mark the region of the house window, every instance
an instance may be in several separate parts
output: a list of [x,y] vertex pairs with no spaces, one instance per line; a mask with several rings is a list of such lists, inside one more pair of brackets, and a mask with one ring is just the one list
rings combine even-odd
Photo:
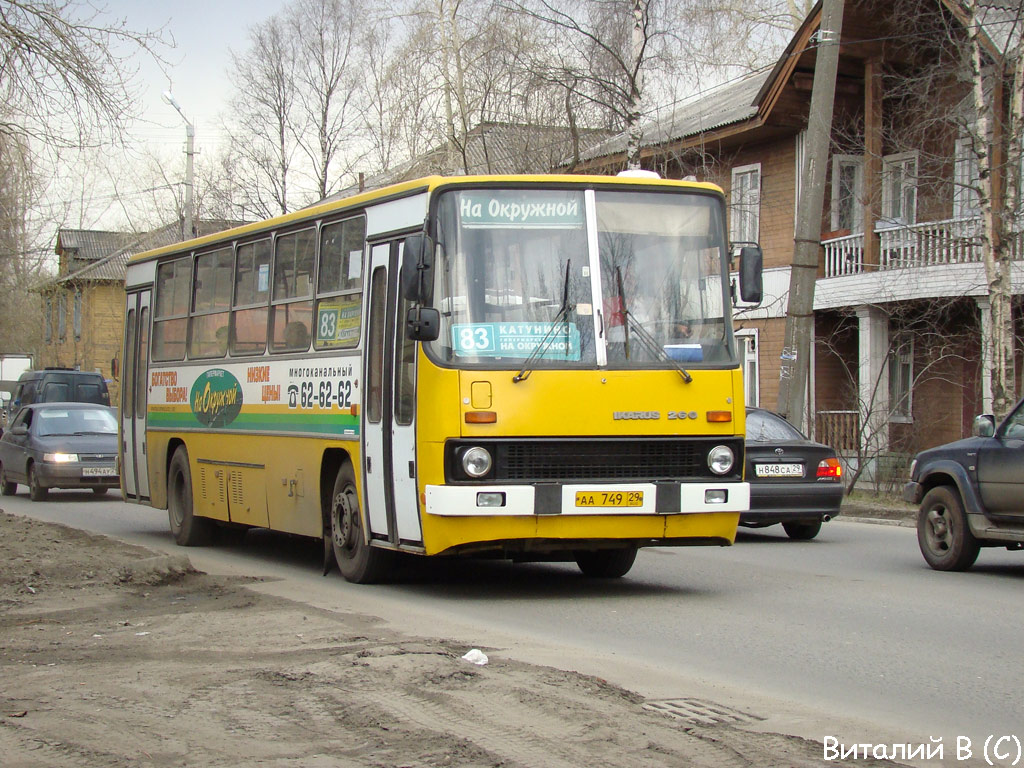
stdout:
[[64,292],[58,294],[58,342],[63,343],[66,339],[66,298]]
[[733,167],[731,190],[731,239],[735,242],[757,242],[759,237],[760,172],[760,164]]
[[978,157],[973,148],[973,141],[969,138],[961,138],[956,141],[955,148],[954,172],[953,209],[953,218],[957,219],[974,218],[980,216],[980,206],[978,186],[980,178],[978,161]]
[[833,230],[848,230],[852,233],[859,233],[863,231],[863,205],[861,197],[863,188],[863,158],[859,156],[843,155],[835,155],[832,162],[831,222]]
[[893,225],[910,225],[916,223],[916,203],[918,160],[916,151],[883,157],[883,187],[882,204],[883,218]]
[[754,329],[736,331],[736,342],[742,346],[744,366],[743,371],[743,376],[745,400],[745,405],[749,407],[757,407],[759,403],[759,377],[758,354],[758,331]]
[[889,359],[889,392],[890,420],[898,422],[912,422],[913,343],[911,339],[896,335],[894,339]]
[[53,303],[52,296],[47,296],[45,300],[45,341],[48,345],[53,342]]
[[74,294],[73,317],[73,327],[74,337],[76,341],[80,341],[82,336],[82,294],[81,289],[76,289]]

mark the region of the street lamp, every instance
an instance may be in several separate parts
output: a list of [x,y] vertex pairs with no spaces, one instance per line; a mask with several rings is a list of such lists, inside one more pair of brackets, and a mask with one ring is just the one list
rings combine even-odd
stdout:
[[193,226],[193,195],[194,173],[194,126],[185,115],[182,109],[170,91],[169,90],[162,92],[162,98],[164,102],[172,106],[178,113],[186,124],[186,169],[185,192],[185,227],[186,239],[196,236]]

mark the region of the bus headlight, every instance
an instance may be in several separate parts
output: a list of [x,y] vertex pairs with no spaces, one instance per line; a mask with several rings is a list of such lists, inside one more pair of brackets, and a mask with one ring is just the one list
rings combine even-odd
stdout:
[[490,452],[479,446],[470,448],[463,452],[462,457],[462,464],[464,472],[470,477],[475,478],[479,478],[483,477],[489,473],[492,467],[493,462]]
[[728,446],[723,445],[719,445],[710,450],[708,456],[708,465],[712,472],[718,475],[726,475],[732,468],[735,460],[733,452]]

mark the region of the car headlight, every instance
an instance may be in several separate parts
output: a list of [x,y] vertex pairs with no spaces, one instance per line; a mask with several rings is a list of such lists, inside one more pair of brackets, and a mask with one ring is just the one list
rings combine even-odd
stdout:
[[78,462],[79,458],[77,454],[69,453],[46,453],[44,456],[44,461],[55,463],[65,463]]
[[720,445],[711,449],[708,454],[708,465],[712,472],[719,475],[725,475],[732,469],[735,459],[733,451],[730,447],[724,445]]
[[493,461],[490,452],[480,446],[472,447],[463,452],[462,457],[462,463],[463,469],[468,476],[474,478],[480,478],[488,474],[492,467]]
[[909,475],[910,479],[914,479],[915,475],[917,463],[917,459],[916,458],[912,460],[909,469]]

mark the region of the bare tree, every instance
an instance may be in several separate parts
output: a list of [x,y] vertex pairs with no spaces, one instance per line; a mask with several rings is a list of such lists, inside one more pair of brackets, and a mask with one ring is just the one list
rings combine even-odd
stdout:
[[[930,206],[932,200],[948,199],[951,186],[955,218],[973,218],[977,226],[959,226],[960,249],[979,254],[985,270],[988,299],[982,331],[984,356],[990,363],[985,377],[991,382],[992,409],[999,417],[1007,413],[1017,398],[1011,263],[1024,249],[1021,184],[1024,84],[1024,3],[967,0],[961,5],[947,5],[926,0],[897,0],[891,11],[902,32],[894,43],[892,61],[885,74],[885,89],[892,116],[885,127],[884,144],[890,152],[913,151],[919,158],[916,170],[917,207]],[[912,113],[914,121],[899,119]]]
[[290,32],[283,16],[277,15],[252,28],[249,35],[249,48],[242,54],[232,52],[231,79],[237,93],[230,101],[227,128],[230,138],[230,162],[239,176],[241,205],[251,215],[265,218],[290,211],[290,187],[292,166],[296,150],[295,131],[297,88],[294,75],[296,68],[295,38]]
[[1024,112],[1021,105],[1024,100],[1024,4],[1003,3],[998,6],[983,5],[979,0],[966,0],[967,61],[975,119],[967,128],[979,168],[978,196],[982,219],[981,240],[989,297],[989,338],[985,340],[990,350],[993,411],[999,419],[1009,412],[1016,400],[1015,353],[1011,266],[1024,210],[1021,198],[1021,168],[1024,157]]
[[[972,301],[901,303],[871,307],[888,318],[889,332],[884,364],[869,373],[857,364],[857,340],[858,318],[853,310],[819,318],[815,342],[817,363],[834,371],[840,384],[830,392],[824,408],[819,408],[816,438],[834,446],[848,465],[845,481],[848,494],[864,479],[880,490],[894,491],[905,478],[907,463],[920,441],[943,442],[955,436],[930,434],[946,422],[947,413],[914,406],[910,394],[934,387],[950,398],[950,391],[964,388],[964,368],[973,364],[969,354],[977,333]],[[958,333],[945,332],[951,323],[962,328]],[[918,398],[918,402],[928,402],[928,398]]]
[[353,139],[358,117],[354,102],[362,76],[363,54],[361,36],[366,9],[360,0],[298,0],[288,11],[289,29],[294,38],[296,73],[296,141],[311,165],[319,199],[326,197],[337,184],[340,173],[339,165],[344,150],[355,146]]
[[22,135],[48,147],[75,147],[117,137],[136,107],[133,79],[137,70],[132,57],[139,52],[156,55],[165,45],[161,30],[134,31],[124,20],[113,20],[90,4],[59,0],[5,0],[0,6],[0,95],[6,108],[0,119],[0,133]]
[[0,315],[0,352],[37,352],[42,341],[42,327],[38,297],[30,291],[43,277],[47,254],[36,246],[37,235],[29,230],[29,209],[36,203],[40,190],[40,184],[33,171],[31,154],[24,139],[16,135],[0,134],[0,293],[3,297],[4,310]]

